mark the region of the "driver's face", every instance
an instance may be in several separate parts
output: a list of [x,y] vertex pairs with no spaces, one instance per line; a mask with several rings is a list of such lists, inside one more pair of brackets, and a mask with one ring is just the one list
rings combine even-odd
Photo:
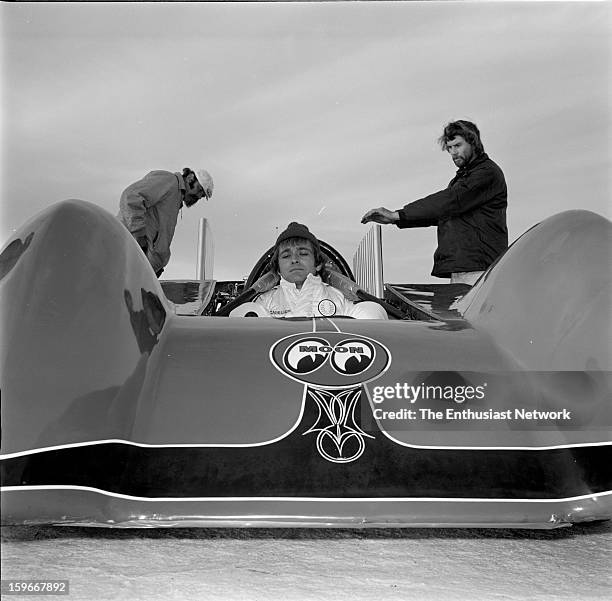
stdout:
[[290,239],[282,241],[280,245],[278,262],[280,275],[287,281],[295,284],[299,290],[309,274],[316,274],[315,254],[310,240]]

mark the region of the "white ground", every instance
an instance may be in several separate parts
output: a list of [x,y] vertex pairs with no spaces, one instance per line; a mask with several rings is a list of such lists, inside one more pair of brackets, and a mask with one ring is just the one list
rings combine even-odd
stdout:
[[7,599],[132,600],[300,600],[373,600],[491,601],[504,600],[587,600],[612,598],[612,524],[608,522],[551,531],[457,529],[323,530],[250,529],[105,530],[84,528],[2,527],[2,579],[70,579],[70,595],[65,597],[35,597],[11,596]]

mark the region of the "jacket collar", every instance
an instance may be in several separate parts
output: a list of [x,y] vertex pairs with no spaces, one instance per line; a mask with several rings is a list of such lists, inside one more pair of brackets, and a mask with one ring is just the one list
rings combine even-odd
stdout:
[[[179,187],[179,189],[181,196],[181,201],[180,205],[181,211],[184,204],[184,200],[186,189],[185,183],[181,172],[174,172],[174,174],[177,178]],[[181,215],[182,217],[182,212]]]
[[174,172],[174,174],[177,178],[179,186],[179,188],[183,193],[186,189],[183,177],[182,178],[182,173],[178,172]]
[[[321,278],[317,275],[308,274],[308,275],[302,286],[302,290],[307,289],[312,286],[317,284],[321,284],[322,282]],[[281,288],[286,289],[290,289],[297,290],[295,283],[288,281],[281,277],[280,280],[280,284]]]
[[469,163],[465,166],[459,168],[456,173],[458,175],[462,175],[467,173],[471,171],[475,167],[489,159],[488,155],[483,152]]

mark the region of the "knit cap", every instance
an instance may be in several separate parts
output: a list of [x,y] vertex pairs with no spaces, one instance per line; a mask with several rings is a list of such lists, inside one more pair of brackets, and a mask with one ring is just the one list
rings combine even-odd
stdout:
[[302,238],[311,241],[315,250],[320,250],[320,245],[318,240],[309,230],[305,225],[295,222],[291,222],[283,232],[278,237],[276,241],[276,247],[283,241],[292,238]]

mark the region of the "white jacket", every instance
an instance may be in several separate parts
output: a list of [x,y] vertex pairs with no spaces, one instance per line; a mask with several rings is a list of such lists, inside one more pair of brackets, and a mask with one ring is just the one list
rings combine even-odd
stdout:
[[346,316],[358,318],[381,319],[387,319],[386,311],[376,303],[367,301],[356,304],[346,299],[340,291],[322,282],[321,277],[309,274],[299,291],[295,285],[281,278],[280,284],[271,290],[259,296],[253,303],[261,306],[273,317],[317,317]]

